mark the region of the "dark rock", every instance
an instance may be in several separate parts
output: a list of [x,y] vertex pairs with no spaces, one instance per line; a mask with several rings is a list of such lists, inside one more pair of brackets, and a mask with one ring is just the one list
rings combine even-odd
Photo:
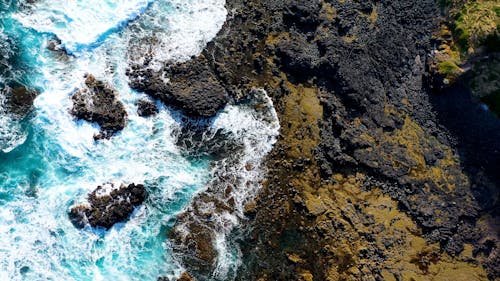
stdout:
[[304,33],[310,32],[314,31],[317,27],[320,21],[319,14],[321,6],[319,1],[303,1],[292,0],[286,6],[284,12],[284,23],[289,27],[295,27]]
[[155,103],[147,100],[141,100],[137,103],[138,109],[137,111],[139,116],[144,117],[149,117],[157,114],[159,111]]
[[98,140],[107,138],[108,139],[126,126],[127,114],[123,103],[119,101],[117,92],[103,82],[98,80],[92,74],[87,74],[85,77],[85,87],[79,90],[72,96],[73,106],[71,112],[76,118],[85,120],[89,122],[94,122],[98,124],[101,129],[99,134],[94,136],[94,139]]
[[101,227],[107,229],[111,228],[116,223],[125,221],[131,215],[135,208],[143,203],[147,195],[145,187],[140,184],[121,185],[119,188],[115,188],[113,184],[107,184],[99,187],[88,195],[88,204],[77,205],[71,208],[69,215],[71,221],[77,228],[82,228],[88,225],[95,227]]
[[[475,128],[485,125],[476,119],[462,118],[464,107],[470,107],[471,102],[456,101],[460,106],[454,104],[455,95],[444,101],[445,110],[440,110],[431,99],[423,77],[431,78],[425,71],[432,33],[440,10],[434,0],[368,1],[278,1],[232,0],[226,2],[229,17],[218,37],[206,47],[202,57],[163,70],[173,79],[170,86],[160,80],[163,73],[156,74],[139,66],[129,72],[133,87],[155,96],[175,90],[190,93],[197,88],[196,79],[222,86],[230,97],[238,101],[243,88],[264,87],[273,100],[282,124],[282,135],[268,163],[268,184],[257,197],[257,209],[250,208],[249,216],[255,219],[242,228],[243,235],[236,238],[242,247],[244,267],[237,274],[236,280],[296,280],[299,273],[308,270],[316,280],[326,280],[329,268],[338,268],[353,280],[383,280],[380,265],[394,257],[385,248],[402,247],[404,242],[388,237],[382,248],[374,242],[382,229],[381,225],[376,226],[359,205],[348,205],[337,211],[343,216],[318,223],[298,199],[304,191],[313,193],[330,184],[336,174],[352,175],[360,173],[368,176],[362,187],[389,195],[400,211],[405,213],[418,227],[417,231],[429,244],[437,242],[442,247],[435,252],[457,255],[467,242],[481,252],[474,259],[486,268],[492,280],[498,277],[498,239],[487,239],[487,232],[475,227],[487,212],[498,212],[498,177],[493,170],[498,166],[498,139],[493,126],[482,131],[463,130],[462,120],[476,124]],[[213,214],[200,213],[200,201],[197,197],[180,217],[172,232],[174,253],[194,277],[212,276],[217,252],[213,248],[214,231]],[[318,141],[310,161],[289,155],[289,151],[313,138],[315,134],[307,132],[292,140],[282,140],[288,137],[283,132],[292,125],[289,114],[293,91],[302,87],[314,90],[322,107]],[[345,234],[350,245],[354,236],[361,235],[371,245],[362,251],[343,254],[344,245],[328,251]],[[458,129],[477,139],[472,147],[456,148],[455,137],[462,139],[458,133],[450,133],[443,128],[454,121]],[[305,262],[296,269],[287,262],[286,254],[291,249],[302,250]],[[365,269],[356,275],[348,268],[359,258],[366,260]],[[219,198],[216,188],[209,188],[198,197]],[[193,148],[190,136],[179,138],[182,147]],[[309,101],[294,109],[304,114]],[[348,231],[351,225],[363,225],[363,230]],[[445,119],[438,117],[437,111],[453,115]],[[355,203],[356,195],[350,194],[345,201]],[[330,245],[323,239],[321,235],[332,237]],[[326,204],[318,204],[318,210],[325,211]],[[392,271],[396,279],[401,279],[400,273]],[[326,218],[333,213],[325,212]]]
[[[139,91],[144,92],[170,106],[181,109],[186,115],[196,117],[213,117],[228,101],[228,95],[226,89],[223,87],[214,73],[209,67],[204,57],[200,56],[192,62],[180,63],[170,66],[159,72],[154,72],[149,69],[136,66],[127,71],[131,81],[131,87]],[[162,78],[166,76],[170,79],[168,83]]]
[[297,34],[293,40],[284,40],[279,42],[276,50],[277,56],[281,59],[281,63],[284,69],[289,73],[293,73],[295,78],[300,81],[307,81],[310,76],[317,72],[320,62],[320,54],[319,50],[315,44],[310,44],[304,35]]
[[34,100],[37,96],[37,92],[20,85],[13,86],[8,92],[6,105],[8,110],[14,114],[18,116],[24,116],[32,109]]
[[221,129],[216,130],[207,125],[188,121],[182,127],[177,136],[177,140],[176,145],[180,148],[182,153],[187,157],[194,159],[204,158],[207,157],[213,160],[218,160],[227,158],[238,153],[242,148],[242,144],[232,136],[232,134]]
[[64,51],[64,49],[61,45],[62,43],[60,39],[58,38],[52,38],[54,39],[50,39],[47,45],[47,49],[48,49],[55,52]]

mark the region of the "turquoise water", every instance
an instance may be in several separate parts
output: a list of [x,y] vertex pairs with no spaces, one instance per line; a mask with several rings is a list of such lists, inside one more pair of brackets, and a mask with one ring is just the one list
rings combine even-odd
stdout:
[[[187,160],[176,145],[177,135],[182,125],[180,114],[162,106],[159,115],[147,119],[137,116],[135,103],[146,96],[129,89],[125,72],[130,63],[141,62],[146,54],[153,57],[155,67],[170,61],[184,60],[200,52],[203,47],[220,29],[225,19],[224,1],[214,0],[129,1],[119,0],[56,1],[47,0],[28,5],[21,2],[0,0],[0,106],[10,83],[24,84],[39,91],[33,112],[22,119],[0,109],[0,280],[156,280],[158,276],[176,276],[183,270],[172,257],[166,233],[175,223],[175,215],[187,206],[194,194],[204,189],[225,161],[214,163],[207,159]],[[244,179],[245,187],[251,182],[256,186],[236,195],[240,206],[258,186],[260,170],[246,171],[245,165],[250,162],[256,167],[271,148],[278,133],[279,124],[270,100],[262,92],[268,111],[263,113],[249,105],[229,105],[212,123],[212,127],[228,131],[234,139],[243,143],[245,148],[235,166],[226,169]],[[87,194],[102,183],[145,183],[150,195],[146,203],[136,210],[128,222],[115,225],[109,232],[88,228],[77,230],[69,221],[67,213],[72,205],[84,202]],[[99,129],[93,124],[74,120],[69,113],[72,93],[82,85],[84,73],[91,73],[117,89],[129,115],[127,127],[111,140],[94,142],[93,136]],[[237,265],[237,249],[228,249],[222,240],[231,229],[221,232],[219,268],[223,268],[217,278],[222,280],[229,267]],[[47,45],[57,38],[67,53],[48,50]],[[230,214],[233,228],[237,223],[240,209]]]

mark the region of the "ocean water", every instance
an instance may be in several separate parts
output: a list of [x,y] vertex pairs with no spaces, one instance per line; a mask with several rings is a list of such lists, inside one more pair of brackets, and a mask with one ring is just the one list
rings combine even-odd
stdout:
[[[164,63],[186,60],[200,52],[207,42],[218,33],[227,16],[223,0],[91,0],[59,1],[55,0],[25,1],[0,0],[0,280],[155,280],[160,276],[176,276],[183,270],[172,255],[166,233],[175,223],[175,215],[186,208],[195,194],[203,191],[226,162],[235,166],[224,168],[242,179],[240,188],[234,191],[240,206],[255,194],[262,172],[258,167],[276,140],[280,126],[270,100],[262,90],[248,103],[228,106],[210,122],[214,128],[226,131],[229,137],[240,142],[244,148],[236,161],[213,160],[209,158],[187,158],[175,144],[184,119],[180,113],[160,104],[160,114],[150,118],[138,117],[135,103],[146,95],[130,90],[125,72],[129,64],[139,62],[146,56],[153,57],[152,67],[161,67]],[[89,228],[78,230],[69,221],[67,213],[71,206],[85,201],[86,195],[99,185],[107,182],[122,183],[145,183],[149,193],[147,201],[135,211],[128,222],[118,224],[108,231]],[[84,73],[90,73],[118,90],[120,100],[125,104],[129,117],[126,128],[110,140],[94,142],[93,135],[99,131],[95,125],[75,120],[69,113],[72,93],[82,85]],[[35,101],[33,112],[23,117],[11,115],[3,106],[10,86],[14,83],[37,89],[40,94]],[[224,215],[232,226],[223,230],[217,243],[219,247],[218,274],[212,278],[227,279],[228,269],[238,265],[238,251],[225,243],[225,235],[238,224],[242,211]],[[58,42],[65,51],[51,51],[47,47],[52,42]],[[249,172],[242,167],[250,163],[256,168]]]

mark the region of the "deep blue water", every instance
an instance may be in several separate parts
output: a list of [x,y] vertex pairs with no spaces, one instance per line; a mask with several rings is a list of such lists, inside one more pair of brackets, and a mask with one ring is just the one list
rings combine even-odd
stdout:
[[[0,280],[156,280],[159,275],[175,276],[183,270],[172,257],[166,233],[175,223],[175,215],[187,206],[195,193],[203,190],[212,177],[215,164],[207,159],[192,160],[185,158],[176,145],[176,133],[182,125],[179,114],[164,107],[157,116],[147,119],[137,116],[135,102],[146,96],[129,89],[125,71],[131,62],[140,62],[146,53],[152,53],[156,67],[172,61],[184,60],[198,53],[208,41],[215,36],[225,19],[224,0],[178,0],[164,1],[96,0],[69,1],[43,0],[30,5],[17,1],[0,0],[0,106],[8,92],[8,85],[21,84],[39,91],[32,113],[21,119],[0,108]],[[87,228],[78,231],[69,221],[67,213],[71,205],[84,202],[87,194],[105,182],[124,183],[145,183],[150,194],[147,202],[137,209],[128,222],[115,225],[110,231]],[[265,114],[249,106],[230,105],[212,121],[213,126],[227,131],[246,146],[236,167],[228,169],[257,186],[259,171],[245,171],[244,166],[249,162],[257,166],[271,148],[279,129],[278,121],[270,100],[263,97],[270,107]],[[69,113],[72,93],[82,85],[84,73],[91,73],[117,89],[129,115],[127,127],[111,140],[94,142],[93,135],[99,130],[95,125],[75,120]],[[237,265],[237,250],[221,249],[219,278],[223,279],[229,267]],[[49,41],[59,40],[66,52],[54,52],[47,48]],[[252,196],[243,192],[238,197]],[[236,209],[234,222],[238,216]]]

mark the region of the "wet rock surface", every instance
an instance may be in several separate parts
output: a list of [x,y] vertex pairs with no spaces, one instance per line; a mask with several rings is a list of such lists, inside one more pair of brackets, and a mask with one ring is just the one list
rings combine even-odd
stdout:
[[139,116],[144,117],[149,117],[157,114],[159,111],[155,103],[147,100],[141,100],[137,103],[138,109],[137,111]]
[[[155,72],[145,66],[133,66],[128,72],[131,82],[131,87],[139,91],[144,92],[152,97],[161,101],[167,105],[181,109],[186,115],[196,117],[213,117],[228,101],[228,96],[226,90],[221,84],[216,75],[209,66],[207,60],[202,56],[195,59],[196,63],[191,62],[185,63],[180,63],[169,66],[159,72]],[[164,77],[169,77],[167,82]]]
[[118,93],[107,85],[102,81],[98,80],[91,74],[87,74],[85,77],[85,86],[77,91],[72,97],[73,106],[71,112],[76,118],[96,123],[100,126],[100,133],[94,136],[94,140],[104,139],[108,139],[125,127],[127,119],[127,113],[123,104],[123,103],[118,100]]
[[[178,277],[177,281],[193,281],[196,280],[192,278],[187,272],[183,272],[179,278]],[[157,279],[159,280],[157,281],[171,281],[171,280],[165,277],[161,277]]]
[[71,221],[77,228],[82,228],[88,225],[108,229],[117,223],[126,221],[132,213],[136,207],[140,206],[146,198],[147,194],[145,187],[140,184],[135,184],[123,185],[116,187],[112,184],[106,184],[98,187],[93,192],[88,195],[88,204],[77,205],[71,208],[69,215]]
[[[435,1],[272,1],[251,1],[231,0],[226,3],[229,13],[228,21],[217,38],[207,46],[201,57],[185,63],[183,67],[211,71],[232,99],[241,99],[246,88],[264,88],[273,99],[282,127],[280,139],[269,158],[267,181],[250,212],[251,218],[245,226],[234,233],[234,242],[239,243],[243,254],[243,264],[235,280],[445,280],[494,280],[500,276],[498,269],[499,253],[499,194],[500,146],[497,127],[500,122],[490,114],[477,114],[478,102],[472,99],[460,98],[459,106],[451,102],[452,96],[432,87],[425,67],[439,11]],[[218,205],[210,189],[196,197],[191,206],[180,217],[181,224],[172,232],[174,251],[191,275],[201,280],[212,274],[215,268],[214,236],[210,229],[210,214],[206,220],[193,219],[203,217],[201,205],[209,203],[217,210],[226,208],[226,202]],[[466,118],[467,132],[459,129]],[[481,139],[473,138],[483,128]]]
[[8,87],[7,90],[6,101],[5,105],[7,108],[7,110],[17,116],[22,117],[29,113],[33,106],[33,103],[37,95],[36,91],[29,89],[21,85],[13,85],[13,87]]
[[200,159],[207,158],[213,160],[221,160],[237,154],[241,150],[242,146],[229,132],[225,132],[221,129],[216,130],[210,127],[208,123],[202,121],[197,122],[192,120],[187,120],[177,133],[177,140],[176,144],[181,150],[182,154],[191,159]]

